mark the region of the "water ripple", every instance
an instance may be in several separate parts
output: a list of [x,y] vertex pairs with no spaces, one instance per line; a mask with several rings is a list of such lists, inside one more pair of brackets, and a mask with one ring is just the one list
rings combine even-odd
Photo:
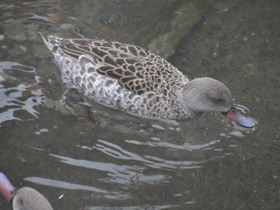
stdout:
[[25,180],[34,183],[47,186],[65,189],[74,190],[80,190],[89,191],[94,193],[103,194],[105,198],[106,197],[112,199],[127,199],[129,196],[123,193],[119,192],[111,192],[98,188],[95,187],[78,184],[66,182],[64,181],[55,180],[46,178],[38,177],[27,177],[23,179]]
[[[144,155],[142,156],[128,151],[124,149],[120,146],[116,144],[103,140],[98,140],[99,143],[92,147],[92,149],[95,149],[104,153],[110,156],[120,160],[132,160],[138,162],[147,166],[151,168],[158,169],[172,169],[176,168],[180,169],[193,168],[201,167],[199,165],[200,162],[187,160],[188,161],[177,161],[173,160],[171,161],[150,155]],[[163,142],[158,142],[160,143],[155,142],[154,146],[159,145],[170,148],[172,148],[173,147],[167,147],[172,145],[174,147],[173,148],[177,148],[181,146],[177,145],[173,145],[171,143]],[[138,145],[140,144],[138,141]]]
[[[36,118],[38,117],[39,113],[34,107],[41,105],[44,100],[44,96],[40,95],[34,95],[29,92],[34,88],[40,83],[40,78],[38,75],[34,75],[35,71],[35,67],[24,65],[16,62],[4,61],[0,63],[0,75],[2,79],[0,85],[0,124],[6,121],[13,120],[30,120],[26,117],[19,117],[18,111],[24,111]],[[27,81],[22,81],[24,79],[16,77],[25,77]],[[17,83],[21,80],[20,84]],[[20,72],[19,76],[17,72]]]
[[59,158],[61,162],[74,166],[78,167],[82,167],[90,169],[98,170],[99,171],[106,172],[107,174],[106,178],[102,178],[99,180],[108,183],[112,183],[123,184],[123,185],[131,183],[131,181],[135,181],[143,183],[156,183],[160,180],[165,180],[165,181],[170,179],[170,177],[166,175],[144,175],[143,172],[146,169],[142,166],[138,165],[131,166],[122,164],[122,165],[118,164],[101,162],[85,160],[76,159],[68,157],[52,154],[49,155],[53,157]]

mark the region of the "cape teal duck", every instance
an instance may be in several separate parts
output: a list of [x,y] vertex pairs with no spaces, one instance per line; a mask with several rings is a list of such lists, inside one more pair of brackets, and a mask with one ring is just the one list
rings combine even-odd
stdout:
[[187,120],[195,117],[199,115],[203,112],[223,112],[236,122],[244,126],[251,127],[252,121],[248,122],[248,118],[242,115],[234,115],[235,111],[232,111],[232,97],[230,91],[223,83],[211,78],[198,78],[191,81],[176,68],[167,61],[160,57],[140,47],[132,45],[116,42],[112,42],[88,39],[66,39],[40,33],[44,42],[48,48],[53,54],[58,65],[61,69],[63,79],[66,83],[70,83],[87,97],[97,102],[109,107],[122,110],[130,114],[147,118],[168,119],[182,119]]
[[15,189],[15,188],[4,174],[0,172],[0,191],[8,201],[8,202],[12,202],[13,208],[15,210],[53,210],[52,206],[51,205],[47,199],[40,193],[34,189],[29,187],[23,187],[18,190]]

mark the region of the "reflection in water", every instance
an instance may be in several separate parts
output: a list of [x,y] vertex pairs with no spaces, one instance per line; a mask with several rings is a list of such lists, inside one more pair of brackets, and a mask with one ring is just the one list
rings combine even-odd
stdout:
[[[34,87],[40,83],[40,78],[38,75],[34,75],[35,71],[35,67],[23,65],[16,62],[11,62],[5,61],[0,63],[0,76],[2,79],[0,86],[0,124],[6,121],[13,120],[23,120],[22,118],[15,116],[19,116],[18,111],[25,111],[33,116],[38,119],[38,112],[33,108],[40,105],[44,102],[44,97],[40,95],[34,94],[30,92]],[[22,77],[23,78],[27,78],[28,81],[23,81]],[[24,120],[29,120],[26,116]]]
[[113,210],[111,209],[118,210],[131,210],[148,209],[157,210],[168,209],[177,208],[180,206],[176,205],[164,205],[160,206],[156,205],[145,205],[143,206],[125,206],[119,207],[115,206],[109,207],[101,206],[103,207],[96,206],[92,207],[88,207],[87,209],[92,210]]
[[100,180],[108,183],[127,184],[131,183],[131,181],[135,182],[136,181],[142,183],[150,183],[150,184],[158,182],[161,180],[166,180],[170,179],[170,177],[163,175],[151,175],[153,176],[144,175],[143,172],[146,168],[140,165],[133,165],[133,166],[117,164],[111,163],[99,162],[84,160],[80,160],[67,157],[63,157],[56,155],[50,155],[52,156],[61,159],[61,162],[74,166],[78,167],[82,167],[97,170],[102,172],[106,172],[108,177],[104,178]]
[[[93,148],[103,152],[104,153],[108,155],[117,159],[126,160],[131,160],[138,161],[149,167],[154,168],[159,168],[164,169],[164,168],[168,169],[177,168],[187,168],[198,167],[200,166],[195,166],[199,163],[198,162],[192,161],[170,161],[149,155],[147,155],[143,154],[143,156],[130,152],[113,143],[103,140],[99,140],[97,141],[101,144],[96,144]],[[126,142],[131,143],[133,142],[130,142],[126,141]],[[139,145],[141,144],[136,144]]]
[[63,181],[54,180],[45,178],[37,177],[25,177],[24,180],[35,183],[43,185],[49,186],[66,189],[77,190],[83,190],[95,192],[102,193],[108,193],[107,191],[93,187],[77,184],[70,183]]
[[127,144],[128,143],[139,145],[148,145],[152,147],[162,147],[168,149],[173,149],[187,151],[197,150],[201,150],[209,148],[209,146],[213,145],[221,141],[219,140],[213,140],[208,143],[202,144],[192,145],[188,143],[186,143],[182,145],[173,144],[168,142],[142,142],[134,140],[126,140]]
[[73,190],[80,190],[89,191],[95,193],[102,194],[102,196],[112,199],[126,199],[129,197],[128,196],[121,192],[111,192],[101,189],[95,187],[78,184],[71,183],[63,181],[54,180],[45,178],[37,177],[27,177],[23,179],[25,180],[34,183],[47,186],[58,188]]

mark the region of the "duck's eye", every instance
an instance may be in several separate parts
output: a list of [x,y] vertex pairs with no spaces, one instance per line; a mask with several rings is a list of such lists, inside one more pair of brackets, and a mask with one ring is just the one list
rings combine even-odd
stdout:
[[221,98],[215,98],[213,99],[214,103],[218,104],[223,102],[224,100]]

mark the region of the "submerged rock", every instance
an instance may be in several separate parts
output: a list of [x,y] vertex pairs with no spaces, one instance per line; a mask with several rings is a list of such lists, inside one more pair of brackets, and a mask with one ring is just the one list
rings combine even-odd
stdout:
[[[117,41],[124,43],[138,45],[153,52],[165,58],[171,56],[174,52],[181,39],[188,34],[193,25],[200,21],[203,14],[212,3],[211,1],[181,0],[157,1],[146,0],[136,1],[119,1],[112,6],[112,1],[93,2],[88,0],[81,3],[77,2],[73,3],[73,8],[80,7],[82,8],[78,11],[73,9],[73,12],[76,12],[80,20],[83,20],[83,24],[73,19],[71,20],[73,25],[79,24],[84,37],[91,38],[96,38]],[[64,34],[55,33],[61,37],[67,37],[72,38],[72,36],[67,36]],[[108,8],[105,14],[103,8]],[[87,9],[91,7],[91,11]],[[93,20],[100,20],[98,21],[91,21]]]
[[34,23],[31,22],[27,24],[25,24],[24,25],[23,20],[18,19],[20,20],[14,20],[10,22],[5,24],[3,28],[4,28],[4,32],[6,36],[8,36],[11,40],[19,42],[23,42],[29,40],[30,36],[30,33],[31,35],[33,31],[36,31],[37,25],[38,24]]
[[51,55],[48,50],[46,50],[42,44],[36,44],[38,43],[32,45],[32,46],[34,53],[35,56],[39,58],[44,58],[42,59],[50,57]]
[[[209,7],[209,3],[193,2],[190,1],[189,3],[183,2],[185,3],[178,3],[177,7],[171,8],[171,10],[162,17],[153,27],[152,31],[154,36],[148,45],[148,49],[156,54],[160,55],[164,58],[171,56],[175,51],[176,47],[184,36],[186,36],[191,29],[193,25],[200,21],[202,13]],[[174,18],[170,18],[171,15]]]

